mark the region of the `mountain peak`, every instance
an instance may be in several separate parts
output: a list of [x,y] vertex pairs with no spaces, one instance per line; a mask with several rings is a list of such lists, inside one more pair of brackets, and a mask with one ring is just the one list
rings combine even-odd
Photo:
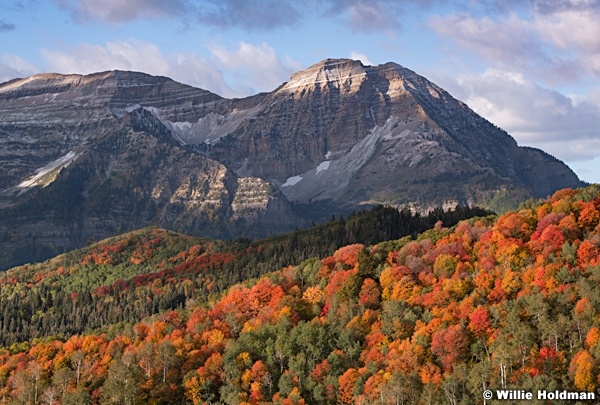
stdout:
[[82,76],[76,74],[66,75],[54,73],[38,73],[26,78],[15,79],[5,83],[0,84],[0,93],[4,93],[26,89],[37,88],[45,86],[49,83],[64,85],[81,82]]
[[355,66],[366,67],[360,60],[355,60],[348,58],[328,58],[316,63],[309,67],[308,69],[319,67],[331,69],[343,69],[349,66]]
[[283,86],[283,90],[292,90],[301,87],[313,87],[318,84],[333,83],[340,83],[345,82],[349,79],[353,79],[358,77],[365,76],[367,71],[365,66],[359,60],[345,59],[325,59],[307,68],[292,75],[289,82]]
[[348,86],[351,82],[360,83],[368,76],[385,76],[389,80],[403,78],[413,79],[421,77],[414,72],[397,63],[389,62],[375,66],[365,65],[359,60],[343,58],[339,59],[328,58],[310,66],[307,68],[292,75],[289,81],[281,88],[284,90],[290,90],[299,88],[312,87],[318,84],[323,85],[329,83],[337,87],[342,83]]
[[0,83],[0,93],[19,92],[25,92],[32,91],[36,94],[47,92],[65,91],[67,89],[81,86],[98,85],[98,83],[102,83],[109,87],[123,87],[152,85],[161,83],[174,82],[170,78],[162,76],[155,76],[140,72],[115,70],[107,71],[89,74],[70,74],[48,73],[38,73],[26,78],[16,79],[4,83]]

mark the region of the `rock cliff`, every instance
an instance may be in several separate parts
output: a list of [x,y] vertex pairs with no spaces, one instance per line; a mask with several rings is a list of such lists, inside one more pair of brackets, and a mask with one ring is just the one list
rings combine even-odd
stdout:
[[[47,257],[58,252],[79,247],[94,241],[132,229],[153,225],[214,238],[261,237],[291,230],[306,223],[292,211],[287,200],[275,186],[260,178],[239,176],[217,161],[182,147],[167,126],[152,111],[160,111],[167,116],[171,110],[184,115],[193,110],[194,103],[208,104],[220,98],[207,92],[181,85],[168,79],[127,72],[112,72],[88,76],[38,75],[20,82],[14,81],[0,86],[0,160],[2,167],[0,194],[0,268]],[[124,106],[124,99],[134,101],[135,107]],[[146,108],[135,106],[142,98]]]
[[373,67],[348,59],[327,59],[297,73],[277,89],[243,99],[229,99],[161,77],[133,72],[114,71],[86,75],[41,74],[0,84],[0,266],[17,263],[25,257],[38,258],[127,230],[150,224],[212,237],[263,236],[301,227],[313,218],[299,218],[288,201],[309,205],[313,203],[350,210],[365,204],[383,203],[423,211],[438,206],[477,204],[493,208],[500,198],[511,203],[530,197],[543,197],[560,188],[584,185],[565,164],[538,149],[519,147],[514,139],[430,81],[393,62]]

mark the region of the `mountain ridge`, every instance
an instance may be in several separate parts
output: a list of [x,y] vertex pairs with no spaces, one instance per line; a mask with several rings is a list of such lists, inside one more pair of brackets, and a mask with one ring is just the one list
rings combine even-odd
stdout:
[[[534,192],[536,197],[543,197],[554,191],[555,186],[583,186],[569,168],[560,169],[564,178],[552,181],[542,178],[535,182],[522,183],[515,173],[520,169],[511,160],[527,160],[528,152],[520,148],[512,137],[473,112],[463,103],[455,99],[442,89],[414,72],[394,63],[366,67],[358,61],[346,60],[325,60],[293,75],[289,81],[267,96],[263,103],[268,104],[256,121],[261,120],[260,124],[247,123],[248,128],[238,128],[234,142],[213,145],[212,155],[235,170],[265,177],[281,186],[291,178],[302,178],[282,191],[291,199],[308,200],[319,196],[327,187],[313,189],[301,179],[314,179],[317,173],[327,173],[317,168],[331,157],[345,167],[343,159],[350,160],[351,148],[358,145],[372,155],[373,160],[384,159],[372,172],[394,171],[398,159],[402,160],[400,166],[414,167],[423,159],[423,154],[438,155],[438,161],[445,160],[457,167],[456,172],[467,171],[474,172],[491,168],[496,174],[495,182],[506,183],[486,192],[492,194],[504,188],[521,188],[520,192],[529,187],[544,185]],[[369,188],[368,183],[353,180],[369,168],[359,165],[347,180],[347,191]],[[258,137],[262,137],[261,145],[278,144],[251,160],[253,151],[248,143]],[[407,198],[382,199],[375,197],[366,200],[398,204],[415,203]],[[473,195],[467,198],[457,196],[456,202],[468,203],[481,202],[481,197]],[[430,165],[429,170],[433,175],[447,172],[447,167]],[[399,170],[398,177],[418,179],[406,170]],[[378,145],[385,150],[386,156],[376,155]],[[263,117],[273,115],[281,118],[274,122]],[[264,155],[273,158],[267,163],[258,158]],[[368,158],[359,162],[366,165]]]
[[[120,184],[137,190],[143,204],[158,204],[165,212],[197,206],[191,181],[204,176],[224,187],[214,176],[195,174],[191,165],[181,164],[185,171],[171,170],[167,177],[138,159],[159,154],[155,162],[181,162],[182,152],[200,166],[222,167],[233,184],[218,206],[225,207],[215,224],[207,227],[230,237],[272,234],[311,222],[311,218],[301,218],[291,209],[290,201],[312,207],[316,203],[331,207],[332,212],[349,211],[366,204],[385,204],[425,212],[439,206],[480,205],[493,208],[502,198],[510,205],[530,197],[544,197],[557,189],[584,185],[566,165],[539,150],[519,147],[512,137],[477,115],[434,83],[393,62],[373,67],[348,59],[326,59],[294,75],[274,91],[240,99],[230,99],[163,77],[128,71],[109,71],[88,75],[41,74],[0,84],[0,202],[5,218],[21,218],[24,226],[11,222],[15,230],[0,222],[5,234],[0,251],[29,238],[26,230],[47,207],[38,202],[41,212],[31,212],[24,208],[31,199],[48,200],[56,188],[64,187],[61,199],[68,201],[74,188],[65,179],[79,169],[89,183],[79,184],[76,194],[85,207],[103,208],[100,195],[89,190],[105,190],[117,201],[124,194],[129,204],[104,222],[123,224],[125,230],[144,225],[174,226],[168,219],[185,214],[141,215],[133,193],[117,187],[93,189],[93,184]],[[155,176],[172,194],[169,198],[154,189],[158,185],[148,178],[130,178],[129,173]],[[208,232],[185,220],[180,230],[192,233]],[[112,158],[97,152],[113,138]],[[106,229],[93,237],[106,237],[117,230]],[[70,221],[68,234],[84,224]],[[47,233],[51,242],[52,232],[36,225],[36,232]],[[241,199],[235,197],[238,185],[247,195]],[[255,208],[248,210],[239,202],[243,200]],[[45,225],[52,229],[56,224],[51,219]],[[175,198],[178,188],[188,190]],[[45,216],[55,218],[52,209]],[[123,212],[137,212],[128,218]]]

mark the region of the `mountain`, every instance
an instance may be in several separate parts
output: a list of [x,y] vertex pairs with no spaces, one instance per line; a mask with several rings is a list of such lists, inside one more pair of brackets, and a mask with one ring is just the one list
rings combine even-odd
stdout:
[[259,178],[239,176],[217,161],[181,147],[172,137],[170,130],[147,109],[140,108],[123,111],[124,103],[140,101],[164,110],[186,111],[192,103],[209,103],[220,98],[208,92],[181,85],[169,79],[128,72],[110,72],[88,76],[37,75],[25,80],[15,81],[0,86],[0,135],[2,142],[0,161],[4,171],[0,181],[0,268],[48,257],[118,233],[150,225],[156,225],[217,238],[254,237],[278,233],[303,225],[304,221],[295,214],[284,196],[270,183]]
[[257,176],[275,183],[289,200],[302,202],[328,200],[347,206],[369,203],[381,203],[412,206],[423,211],[442,205],[469,204],[489,204],[502,193],[510,194],[516,200],[532,197],[544,197],[562,187],[579,187],[583,185],[572,171],[560,161],[537,149],[519,147],[513,138],[481,117],[439,87],[413,72],[395,63],[365,67],[359,61],[327,59],[293,75],[290,80],[271,93],[255,97],[246,109],[238,108],[226,114],[210,113],[178,125],[177,137],[187,144],[193,144],[240,174]]
[[[304,404],[476,404],[487,389],[494,403],[500,395],[533,393],[533,403],[568,403],[563,398],[597,404],[600,343],[600,187],[596,185],[581,190],[564,189],[545,200],[525,203],[517,210],[498,217],[473,218],[450,228],[438,224],[415,238],[406,237],[373,245],[349,244],[331,254],[297,262],[268,273],[252,274],[267,240],[241,248],[241,241],[227,242],[234,250],[223,249],[227,243],[202,240],[158,229],[148,229],[111,239],[43,263],[13,269],[0,276],[1,334],[11,342],[0,349],[0,393],[8,403],[34,403],[37,395],[67,404],[143,403]],[[240,261],[249,280],[224,289],[233,273],[214,271]],[[70,336],[62,334],[87,324],[103,325],[96,330]],[[359,224],[379,211],[392,212],[392,208],[380,208],[357,220]],[[42,331],[37,339],[13,339]]]
[[362,205],[382,203],[397,206],[409,206],[421,212],[440,206],[480,204],[495,208],[531,197],[543,197],[560,188],[584,185],[566,165],[539,150],[519,147],[514,139],[470,110],[439,87],[411,71],[393,63],[372,67],[356,61],[327,59],[297,74],[272,92],[241,99],[229,99],[161,77],[132,72],[114,71],[86,75],[41,74],[0,84],[0,267],[35,260],[128,230],[152,224],[184,232],[220,238],[263,236],[293,229],[332,212],[350,211]]

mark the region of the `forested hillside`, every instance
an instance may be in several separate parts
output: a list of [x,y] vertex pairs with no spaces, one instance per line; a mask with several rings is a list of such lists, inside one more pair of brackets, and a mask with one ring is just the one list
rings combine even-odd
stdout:
[[[227,289],[227,282],[220,286],[208,276],[227,267],[232,251],[215,249],[219,242],[182,240],[181,251],[165,258],[189,255],[193,248],[213,255],[196,254],[196,258],[214,258],[214,267],[170,281],[163,263],[139,251],[142,260],[158,264],[157,273],[138,283],[143,289],[134,288],[136,276],[130,272],[128,281],[94,286],[95,308],[120,311],[120,301],[152,302],[154,292],[167,288],[195,288],[205,285],[208,294],[186,297],[187,304],[131,324],[124,321],[91,334],[16,343],[0,351],[0,397],[4,402],[71,404],[99,403],[356,404],[480,404],[484,388],[499,388],[595,391],[598,385],[600,351],[600,189],[597,185],[584,189],[559,191],[547,201],[527,204],[496,219],[489,217],[466,220],[451,228],[439,222],[416,238],[408,237],[367,246],[360,243],[348,244],[323,259],[312,258],[263,274],[246,274],[254,279]],[[47,280],[48,297],[62,289],[59,279],[47,273],[30,273],[21,281],[4,277],[3,294],[8,283],[13,292],[1,302],[22,299]],[[90,269],[103,268],[101,250],[98,246],[88,251]],[[148,241],[133,244],[136,252],[158,234],[170,239],[163,231],[151,230],[139,234]],[[74,288],[66,305],[77,309],[83,289]],[[249,256],[261,248],[246,241]],[[131,264],[139,256],[127,253]],[[36,316],[42,320],[47,314],[38,310]],[[309,237],[297,232],[297,241]],[[16,269],[7,274],[15,278],[19,273]]]
[[64,338],[108,325],[137,322],[143,318],[163,311],[205,302],[210,294],[219,293],[236,283],[253,278],[312,257],[319,258],[328,256],[340,247],[354,243],[372,244],[405,236],[414,236],[431,227],[438,221],[451,225],[456,224],[460,219],[491,214],[478,208],[459,207],[450,211],[435,210],[425,217],[405,211],[379,206],[369,211],[363,211],[353,214],[347,219],[333,219],[327,224],[264,240],[213,241],[153,228],[128,233],[57,257],[44,263],[21,266],[0,274],[0,298],[2,305],[0,312],[0,347],[41,337],[52,336]]

